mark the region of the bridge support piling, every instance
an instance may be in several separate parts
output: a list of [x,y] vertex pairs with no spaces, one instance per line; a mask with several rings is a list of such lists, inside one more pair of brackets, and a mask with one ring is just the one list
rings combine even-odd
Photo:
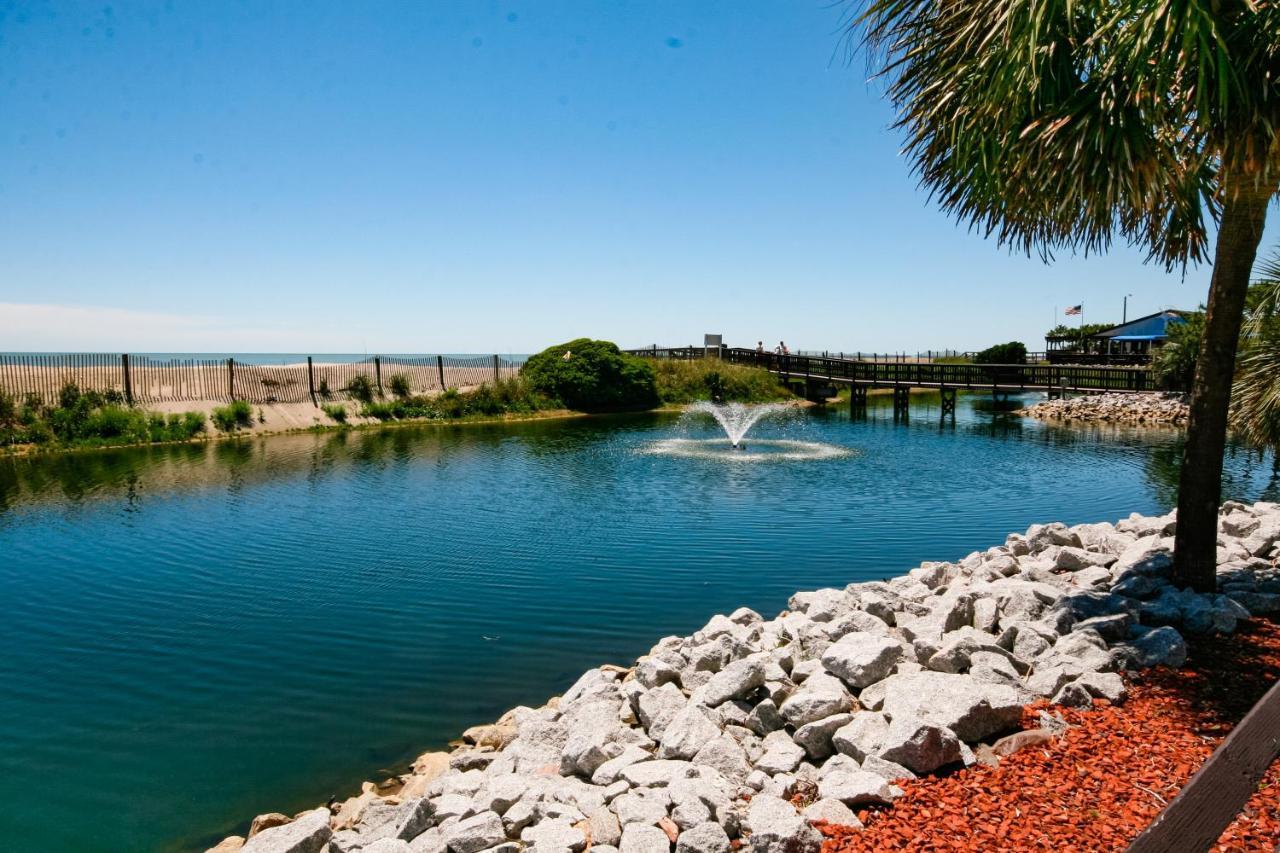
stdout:
[[944,386],[940,387],[941,403],[941,413],[943,417],[950,415],[954,418],[956,406],[956,399],[957,393],[955,388]]
[[909,410],[910,386],[894,386],[893,393],[893,403],[895,420],[900,419],[904,420],[909,418]]

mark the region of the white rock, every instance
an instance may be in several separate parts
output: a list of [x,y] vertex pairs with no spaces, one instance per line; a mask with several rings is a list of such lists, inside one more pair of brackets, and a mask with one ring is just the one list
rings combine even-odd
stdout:
[[506,840],[506,830],[500,816],[493,812],[485,812],[460,821],[446,832],[445,839],[451,853],[476,853],[496,845]]
[[893,788],[882,776],[866,771],[853,772],[838,772],[829,774],[819,782],[819,794],[821,798],[838,800],[850,806],[865,804],[888,804],[896,797]]
[[691,759],[706,743],[720,736],[720,729],[708,717],[706,712],[701,706],[691,703],[670,720],[663,733],[657,753],[658,759]]
[[881,680],[889,675],[897,663],[905,657],[905,650],[899,642],[884,636],[866,633],[853,633],[845,636],[828,648],[821,657],[823,666],[851,687],[862,688]]
[[620,853],[669,853],[671,847],[669,839],[663,830],[651,825],[637,824],[628,824],[623,829],[621,842],[619,846]]
[[319,808],[301,815],[290,823],[264,830],[249,838],[241,848],[242,853],[319,853],[326,848],[332,835],[330,824],[331,812],[326,808]]
[[587,839],[582,831],[574,827],[567,820],[545,820],[521,831],[521,839],[525,844],[527,849],[559,853],[563,851],[580,851],[585,848]]
[[808,821],[824,821],[831,825],[835,825],[861,828],[862,824],[850,808],[839,800],[833,799],[818,799],[804,809],[803,814]]
[[750,830],[750,848],[755,853],[819,853],[822,843],[822,835],[800,815],[790,803],[778,797],[760,793],[752,799],[747,815],[747,825]]
[[951,730],[916,717],[896,715],[884,736],[881,748],[877,754],[885,760],[901,765],[917,773],[929,773],[944,765],[961,760],[961,742]]
[[807,679],[804,684],[783,703],[779,710],[782,717],[794,726],[798,726],[850,710],[853,705],[853,698],[840,680],[832,676],[820,672]]
[[803,748],[810,758],[817,760],[825,759],[833,753],[832,736],[835,731],[850,723],[853,718],[849,713],[842,713],[804,724],[796,730],[793,740]]
[[696,825],[680,833],[676,845],[676,853],[727,853],[731,849],[729,839],[725,831],[717,822],[705,822]]
[[833,733],[832,741],[836,751],[860,761],[864,760],[869,755],[878,752],[889,729],[889,723],[882,714],[871,711],[862,711],[853,715],[852,722]]
[[1010,687],[984,683],[963,675],[929,672],[892,676],[888,679],[883,711],[890,720],[900,716],[915,716],[951,730],[961,740],[973,742],[1017,725],[1020,720],[1023,704],[1017,691]]

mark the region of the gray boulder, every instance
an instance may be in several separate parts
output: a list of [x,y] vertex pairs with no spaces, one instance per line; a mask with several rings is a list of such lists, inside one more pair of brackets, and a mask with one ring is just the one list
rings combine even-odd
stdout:
[[803,810],[804,817],[810,821],[824,821],[828,824],[858,828],[863,826],[851,809],[842,802],[834,799],[818,799]]
[[445,834],[445,840],[450,853],[476,853],[506,841],[506,830],[500,816],[493,812],[484,812],[460,821],[447,830]]
[[888,804],[901,793],[880,775],[863,770],[857,771],[840,771],[828,774],[819,783],[819,797],[826,799],[834,799],[851,806],[865,804]]
[[676,853],[728,853],[731,848],[729,839],[725,831],[718,823],[709,821],[695,825],[679,834],[676,845]]
[[961,742],[951,730],[912,716],[896,716],[889,726],[878,754],[883,759],[901,765],[917,773],[929,773],[944,765],[960,761],[962,756]]
[[1017,690],[1011,687],[980,682],[967,676],[932,672],[894,675],[885,681],[887,685],[883,711],[892,720],[900,716],[917,717],[950,730],[963,741],[974,742],[1017,725],[1020,720],[1023,703]]
[[671,848],[670,840],[664,831],[655,826],[635,823],[624,826],[619,849],[620,853],[669,853]]
[[744,698],[758,688],[764,685],[766,678],[765,655],[753,655],[749,657],[734,661],[712,676],[708,682],[693,695],[692,699],[710,706],[716,706],[734,699]]
[[803,748],[810,758],[817,760],[825,759],[833,753],[832,737],[835,731],[850,723],[854,716],[844,713],[807,723],[796,730],[793,740]]
[[706,712],[701,706],[691,703],[670,719],[664,730],[657,753],[658,759],[691,759],[703,745],[720,736],[720,729],[708,717]]
[[855,714],[849,723],[833,733],[832,742],[835,749],[840,753],[861,761],[871,754],[878,752],[888,731],[889,723],[882,714],[872,711],[862,711]]
[[755,853],[819,853],[822,843],[822,836],[790,803],[778,797],[764,794],[753,797],[747,815],[747,826],[750,831],[750,848]]
[[1145,668],[1159,666],[1180,667],[1185,663],[1187,652],[1186,644],[1182,637],[1174,628],[1166,626],[1154,629],[1116,649],[1123,654],[1130,665],[1136,668]]
[[832,676],[819,672],[807,679],[802,686],[783,703],[779,710],[782,717],[794,726],[799,726],[837,714],[849,711],[854,705],[853,698],[840,680]]
[[823,666],[851,687],[862,688],[881,680],[890,674],[897,663],[905,657],[906,653],[901,643],[888,637],[866,633],[852,633],[843,637],[825,651],[821,659]]
[[320,808],[303,814],[290,823],[264,830],[248,839],[241,848],[242,853],[320,853],[328,846],[332,833],[330,826],[331,812],[326,808]]
[[542,821],[521,831],[521,838],[527,849],[552,853],[563,853],[563,851],[582,851],[586,846],[587,840],[583,832],[572,825],[565,819]]

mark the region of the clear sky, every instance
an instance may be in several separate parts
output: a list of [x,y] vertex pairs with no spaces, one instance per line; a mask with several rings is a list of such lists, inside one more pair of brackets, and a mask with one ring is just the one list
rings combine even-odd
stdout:
[[1083,302],[1086,322],[1119,320],[1123,295],[1130,292],[1129,317],[1204,300],[1208,268],[1170,275],[1123,246],[1104,257],[1063,257],[1051,266],[1003,250],[932,208],[899,153],[891,112],[860,62],[845,62],[840,23],[848,8],[823,0],[708,2],[197,2],[0,2],[0,350],[387,352],[525,352],[576,336],[606,337],[626,346],[699,342],[704,332],[720,332],[735,346],[785,339],[792,348],[860,350],[974,348],[1018,337],[1037,349],[1066,306]]

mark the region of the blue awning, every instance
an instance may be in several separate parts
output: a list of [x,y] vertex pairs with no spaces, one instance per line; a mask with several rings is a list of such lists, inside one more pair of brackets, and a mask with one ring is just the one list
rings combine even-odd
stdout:
[[1124,335],[1122,336],[1112,336],[1108,340],[1117,341],[1151,341],[1164,339],[1166,335]]

